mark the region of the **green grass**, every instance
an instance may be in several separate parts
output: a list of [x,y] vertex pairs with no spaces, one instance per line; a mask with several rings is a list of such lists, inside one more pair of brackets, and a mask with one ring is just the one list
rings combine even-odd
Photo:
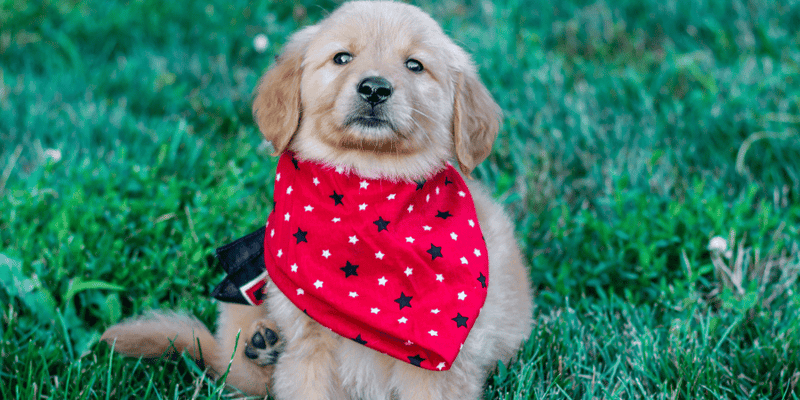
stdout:
[[[800,118],[800,1],[632,0],[567,1],[507,0],[498,2],[420,2],[475,59],[483,79],[504,111],[502,131],[491,156],[475,173],[512,213],[537,293],[536,324],[517,361],[499,366],[487,384],[486,398],[798,399],[800,388]],[[212,249],[260,226],[270,209],[274,163],[250,116],[250,97],[260,74],[269,66],[290,32],[324,17],[336,3],[283,2],[43,1],[0,0],[0,398],[124,399],[129,398],[220,398],[222,390],[188,359],[138,360],[117,356],[97,340],[106,326],[153,308],[184,309],[212,326],[216,307],[207,294],[222,276]],[[729,238],[730,254],[707,249],[714,236]],[[261,54],[252,45],[256,34],[267,35],[270,46]]]

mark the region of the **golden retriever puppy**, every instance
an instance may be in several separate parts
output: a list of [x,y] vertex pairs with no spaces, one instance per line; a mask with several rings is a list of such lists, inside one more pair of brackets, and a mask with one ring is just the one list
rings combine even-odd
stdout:
[[[260,130],[281,157],[276,175],[275,209],[266,223],[264,250],[268,276],[265,305],[254,307],[221,302],[216,338],[194,318],[173,314],[154,314],[110,327],[102,337],[123,354],[154,357],[174,348],[202,359],[218,375],[225,372],[241,331],[227,383],[249,394],[264,395],[268,389],[276,399],[478,399],[486,378],[498,361],[509,361],[531,332],[532,296],[528,274],[513,235],[513,223],[478,183],[461,179],[486,158],[497,135],[499,109],[478,78],[469,56],[446,36],[436,22],[418,8],[398,2],[348,2],[319,23],[296,32],[258,86],[252,112]],[[461,174],[448,163],[457,160]]]
[[[514,227],[499,205],[474,181],[445,203],[470,197],[475,206],[462,212],[477,216],[483,240],[480,245],[465,245],[475,221],[446,230],[453,241],[450,248],[432,238],[430,244],[421,240],[439,225],[399,221],[374,212],[399,198],[414,182],[427,199],[407,201],[396,217],[413,213],[464,180],[447,162],[453,157],[466,177],[488,155],[498,130],[498,107],[478,78],[469,56],[446,36],[436,22],[418,8],[398,2],[357,2],[346,3],[318,24],[303,29],[292,36],[277,61],[260,81],[253,108],[258,127],[277,153],[290,158],[295,167],[280,161],[276,178],[276,207],[267,223],[268,237],[265,243],[268,273],[266,309],[286,343],[274,369],[271,395],[279,399],[475,399],[481,397],[486,376],[498,361],[509,361],[531,332],[532,296],[528,274],[513,236]],[[443,224],[459,220],[442,208],[417,217]],[[383,190],[385,201],[359,203],[358,196],[371,189]],[[325,220],[310,222],[316,212],[343,212],[328,229]],[[446,250],[456,255],[443,273],[431,273]],[[455,284],[452,295],[434,285],[473,274],[468,280]],[[479,261],[483,244],[488,252],[487,275],[472,265]],[[312,240],[304,224],[320,224],[316,242]],[[396,284],[385,301],[371,293],[390,286]],[[362,217],[371,234],[366,238],[354,227]],[[315,186],[334,189],[320,194],[319,203],[311,203]],[[373,249],[396,245],[394,253]],[[295,170],[308,178],[303,187]],[[458,308],[478,297],[472,308]],[[413,281],[428,274],[430,283]],[[306,268],[315,272],[296,279]],[[350,258],[332,261],[343,252]]]

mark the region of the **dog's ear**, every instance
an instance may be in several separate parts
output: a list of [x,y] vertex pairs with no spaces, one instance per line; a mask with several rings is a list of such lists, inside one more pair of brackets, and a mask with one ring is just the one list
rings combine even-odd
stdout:
[[315,26],[311,26],[295,33],[285,46],[280,56],[278,56],[275,63],[262,77],[257,87],[253,104],[253,117],[266,140],[271,142],[275,151],[274,155],[279,155],[285,150],[299,126],[301,115],[301,95],[300,91],[303,62],[308,45],[317,30]]
[[457,73],[453,118],[453,136],[457,159],[462,172],[468,177],[477,165],[481,163],[489,154],[498,133],[500,109],[486,88],[479,80],[476,74],[472,71],[462,71]]

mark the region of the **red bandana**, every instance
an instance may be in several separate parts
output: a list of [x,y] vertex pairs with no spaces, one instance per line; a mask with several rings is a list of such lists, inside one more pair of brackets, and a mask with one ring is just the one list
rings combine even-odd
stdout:
[[275,207],[267,222],[264,245],[265,264],[270,277],[281,291],[300,309],[321,324],[342,336],[408,363],[430,370],[446,370],[450,368],[484,304],[488,282],[488,256],[471,196],[464,181],[451,165],[424,182],[396,182],[378,179],[367,179],[316,163],[297,160],[292,153],[284,153],[279,160],[275,181]]

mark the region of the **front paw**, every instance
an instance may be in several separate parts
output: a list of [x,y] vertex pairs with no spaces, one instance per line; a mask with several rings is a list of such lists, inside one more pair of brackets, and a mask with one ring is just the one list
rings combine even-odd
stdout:
[[260,323],[257,323],[253,334],[245,344],[244,355],[258,365],[263,366],[272,365],[276,363],[281,351],[283,343],[276,331],[267,327]]

